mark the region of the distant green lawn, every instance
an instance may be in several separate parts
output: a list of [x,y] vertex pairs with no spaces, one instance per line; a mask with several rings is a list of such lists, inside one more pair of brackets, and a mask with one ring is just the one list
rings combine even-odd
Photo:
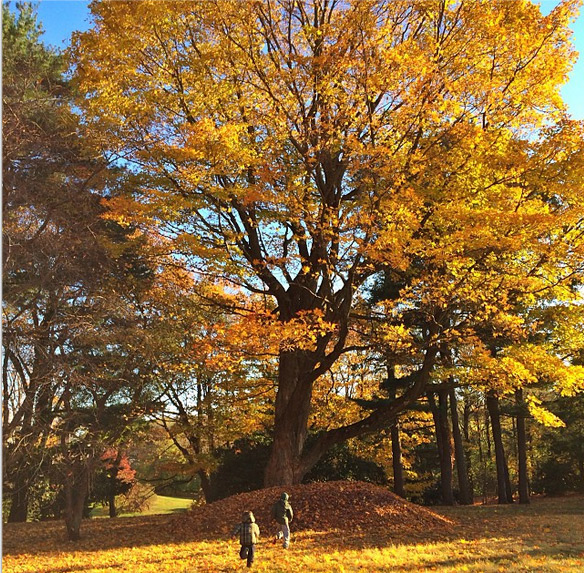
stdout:
[[[154,494],[149,500],[149,504],[148,508],[141,512],[127,513],[119,513],[123,516],[127,516],[150,515],[176,513],[185,511],[189,509],[192,503],[192,499],[166,496],[162,496]],[[109,517],[109,508],[106,506],[98,506],[92,510],[91,517]]]

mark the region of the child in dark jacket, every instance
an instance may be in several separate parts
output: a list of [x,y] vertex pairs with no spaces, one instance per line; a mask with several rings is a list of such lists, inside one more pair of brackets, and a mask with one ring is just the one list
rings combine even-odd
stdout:
[[247,567],[251,567],[255,557],[255,545],[258,541],[260,536],[260,531],[259,527],[255,521],[255,517],[251,511],[245,511],[242,515],[242,522],[236,526],[233,532],[233,536],[239,534],[241,547],[240,552],[240,559],[247,559]]
[[288,549],[290,542],[290,529],[289,525],[293,518],[293,509],[289,502],[289,495],[286,493],[282,493],[280,498],[272,507],[272,517],[279,525],[278,539],[283,539],[283,548]]

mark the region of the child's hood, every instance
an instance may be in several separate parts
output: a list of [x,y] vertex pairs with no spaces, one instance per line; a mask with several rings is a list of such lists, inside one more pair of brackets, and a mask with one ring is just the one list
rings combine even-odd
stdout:
[[291,509],[291,505],[287,499],[284,499],[282,498],[278,500],[278,503],[285,509]]
[[243,513],[243,521],[246,522],[251,523],[255,523],[255,518],[252,511],[248,511]]

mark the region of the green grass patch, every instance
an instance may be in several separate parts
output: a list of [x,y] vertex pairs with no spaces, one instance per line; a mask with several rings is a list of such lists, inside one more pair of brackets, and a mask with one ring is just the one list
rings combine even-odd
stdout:
[[[165,496],[154,494],[149,499],[148,506],[142,512],[121,513],[120,515],[125,517],[144,515],[158,515],[163,514],[178,513],[186,511],[190,508],[193,500],[188,498]],[[91,517],[109,517],[109,508],[106,506],[97,506],[91,512]]]

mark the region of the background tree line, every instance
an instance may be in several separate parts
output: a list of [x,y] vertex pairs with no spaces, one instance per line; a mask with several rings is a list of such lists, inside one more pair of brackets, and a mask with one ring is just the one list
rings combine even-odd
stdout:
[[[209,501],[239,491],[316,479],[353,478],[391,484],[396,492],[427,503],[467,503],[496,494],[500,503],[528,502],[530,493],[576,490],[584,486],[580,392],[584,386],[581,289],[583,275],[582,126],[564,115],[557,87],[571,61],[566,27],[575,7],[567,1],[544,19],[535,7],[507,3],[470,6],[408,2],[337,4],[324,1],[291,4],[183,3],[172,19],[164,2],[94,3],[94,29],[76,38],[71,81],[64,56],[43,45],[32,7],[3,8],[3,492],[8,520],[65,515],[69,536],[75,540],[90,496],[108,501],[113,516],[117,497],[140,477],[161,488],[191,487]],[[470,49],[460,32],[474,30],[485,46]]]

